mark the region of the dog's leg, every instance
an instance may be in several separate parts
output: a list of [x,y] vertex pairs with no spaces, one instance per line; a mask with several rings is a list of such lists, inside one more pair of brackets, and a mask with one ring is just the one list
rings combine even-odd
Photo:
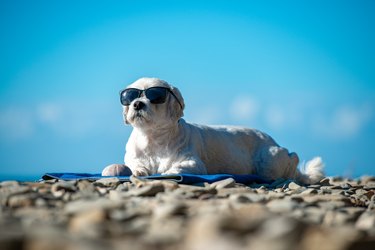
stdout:
[[271,146],[269,147],[265,147],[260,150],[258,159],[256,162],[256,168],[257,174],[267,179],[271,180],[275,180],[279,178],[290,179],[295,179],[297,174],[297,166],[299,161],[298,157],[296,153],[289,153],[287,149],[277,146]]
[[132,171],[132,174],[135,176],[147,176],[152,174],[145,168],[143,167],[138,167],[136,168]]
[[275,146],[270,146],[272,147],[262,149],[260,155],[260,159],[259,163],[257,167],[257,173],[265,178],[271,180],[275,180],[279,178],[289,179],[293,179],[297,181],[302,184],[313,184],[319,181],[324,178],[324,163],[320,157],[316,157],[312,160],[308,162],[303,166],[305,169],[300,170],[297,168],[299,161],[299,159],[296,153],[289,153],[287,149],[281,147]]
[[192,158],[173,164],[173,166],[168,170],[161,174],[167,175],[174,174],[182,174],[186,173],[191,174],[207,174],[207,170],[204,164],[200,159],[196,158]]

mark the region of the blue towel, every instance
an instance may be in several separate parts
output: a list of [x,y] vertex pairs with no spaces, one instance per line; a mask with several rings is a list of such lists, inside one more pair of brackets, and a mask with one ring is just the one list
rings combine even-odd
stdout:
[[[206,182],[211,183],[225,179],[229,178],[233,178],[237,183],[247,184],[258,183],[270,183],[270,182],[256,175],[242,175],[220,174],[203,175],[185,174],[180,174],[176,175],[156,175],[140,177],[139,178],[149,179],[154,180],[172,180],[182,184],[193,184]],[[80,180],[84,179],[89,180],[97,180],[103,178],[109,178],[111,176],[105,177],[100,174],[76,173],[47,173],[41,178],[44,180],[54,179],[67,180]],[[112,177],[116,177],[120,179],[120,181],[130,181],[130,176],[112,176]]]

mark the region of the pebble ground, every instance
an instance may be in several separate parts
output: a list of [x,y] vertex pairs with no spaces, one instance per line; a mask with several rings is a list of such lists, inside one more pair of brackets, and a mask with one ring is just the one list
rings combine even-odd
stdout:
[[38,182],[28,182],[6,181],[0,182],[0,249],[54,250],[77,249],[130,249],[134,250],[159,249],[177,250],[214,249],[222,250],[253,249],[318,250],[331,249],[375,249],[375,177],[367,176],[354,180],[332,177],[326,178],[314,185],[302,186],[290,180],[278,180],[271,184],[255,184],[247,186],[237,183],[231,178],[211,184],[203,183],[194,186],[178,184],[172,181],[153,181],[132,177],[130,182],[122,182],[116,178],[108,178],[95,181],[82,180],[78,181],[65,181],[49,180]]

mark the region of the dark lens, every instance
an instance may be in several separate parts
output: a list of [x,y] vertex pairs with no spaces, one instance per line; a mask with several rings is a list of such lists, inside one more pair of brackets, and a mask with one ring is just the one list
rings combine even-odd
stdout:
[[139,97],[140,93],[140,90],[134,89],[127,89],[123,91],[122,91],[120,96],[122,105],[126,106],[129,105],[134,100]]
[[156,104],[160,104],[165,102],[167,94],[167,90],[166,88],[158,87],[154,87],[146,90],[145,93],[146,97],[150,100],[151,103]]

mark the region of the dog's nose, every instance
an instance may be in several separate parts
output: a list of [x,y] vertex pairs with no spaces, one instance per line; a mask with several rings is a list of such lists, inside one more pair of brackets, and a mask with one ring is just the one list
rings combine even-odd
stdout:
[[135,101],[137,102],[134,102],[133,106],[136,111],[137,109],[137,111],[142,109],[146,106],[145,105],[144,103],[140,101]]

